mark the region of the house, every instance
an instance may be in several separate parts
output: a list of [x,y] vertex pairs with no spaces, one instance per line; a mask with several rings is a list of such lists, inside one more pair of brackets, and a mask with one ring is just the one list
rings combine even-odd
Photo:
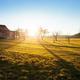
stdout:
[[15,39],[16,33],[16,31],[10,31],[7,27],[6,25],[0,25],[0,39]]
[[9,34],[9,39],[16,39],[16,31],[10,31]]
[[0,25],[0,39],[24,39],[25,37],[25,32],[21,29],[15,30],[17,31],[12,31],[8,29],[6,25]]
[[7,25],[0,25],[0,38],[3,39],[8,39],[9,38],[10,30],[5,26]]

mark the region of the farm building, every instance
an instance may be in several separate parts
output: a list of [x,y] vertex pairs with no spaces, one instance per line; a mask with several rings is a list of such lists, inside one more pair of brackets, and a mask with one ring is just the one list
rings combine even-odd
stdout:
[[9,37],[9,32],[10,32],[8,28],[4,25],[0,25],[0,38],[4,39],[8,39]]
[[15,31],[10,31],[7,27],[6,25],[0,25],[0,39],[14,39],[15,37]]
[[19,29],[15,31],[12,31],[8,29],[6,25],[0,25],[0,39],[25,39],[25,32],[23,30]]
[[16,37],[16,31],[10,31],[9,34],[9,39],[15,39]]

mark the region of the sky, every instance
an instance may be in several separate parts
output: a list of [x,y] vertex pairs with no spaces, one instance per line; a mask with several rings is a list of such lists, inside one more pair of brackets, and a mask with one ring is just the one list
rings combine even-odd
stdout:
[[62,34],[74,34],[80,32],[80,0],[0,0],[0,24],[8,25],[6,26],[11,30],[16,30],[18,28],[28,29],[29,34],[31,35],[35,35],[37,30],[38,30],[39,27],[42,27],[48,29],[49,33],[58,32]]

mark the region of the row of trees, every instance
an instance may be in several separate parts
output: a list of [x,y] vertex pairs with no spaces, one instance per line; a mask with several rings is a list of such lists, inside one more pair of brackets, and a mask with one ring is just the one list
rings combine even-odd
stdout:
[[26,39],[27,36],[28,38],[28,33],[26,29],[25,31],[19,28],[15,31],[15,38],[18,39]]
[[[38,31],[38,38],[42,39],[43,41],[45,37],[51,37],[53,41],[54,42],[58,41],[59,36],[60,38],[60,33],[59,32],[55,32],[51,34],[53,35],[48,35],[49,32],[48,29],[47,29],[40,27]],[[27,36],[28,38],[28,31],[27,30],[23,31],[22,29],[17,29],[16,32],[16,36],[15,34],[16,39],[26,39]],[[64,37],[67,39],[68,43],[70,43],[70,41],[71,37],[68,35]]]
[[[50,37],[48,35],[49,32],[48,29],[45,29],[41,27],[39,29],[39,38],[43,39],[42,40],[46,37]],[[54,42],[58,41],[58,37],[60,37],[60,36],[59,32],[54,32],[54,34],[53,32],[51,36],[53,41]],[[71,39],[70,35],[65,36],[66,40],[67,38],[68,43],[70,43],[70,39]]]

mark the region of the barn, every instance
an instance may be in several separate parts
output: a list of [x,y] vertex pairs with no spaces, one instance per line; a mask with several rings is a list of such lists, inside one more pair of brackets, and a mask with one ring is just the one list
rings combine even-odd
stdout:
[[9,30],[6,25],[0,25],[0,39],[21,39],[25,38],[25,31],[24,33],[21,29],[14,31]]
[[15,31],[11,31],[8,29],[6,25],[0,25],[0,39],[15,39]]
[[0,38],[3,39],[8,39],[9,38],[9,34],[10,32],[8,28],[7,29],[6,25],[0,25]]
[[9,39],[16,39],[16,31],[10,31],[9,34]]

